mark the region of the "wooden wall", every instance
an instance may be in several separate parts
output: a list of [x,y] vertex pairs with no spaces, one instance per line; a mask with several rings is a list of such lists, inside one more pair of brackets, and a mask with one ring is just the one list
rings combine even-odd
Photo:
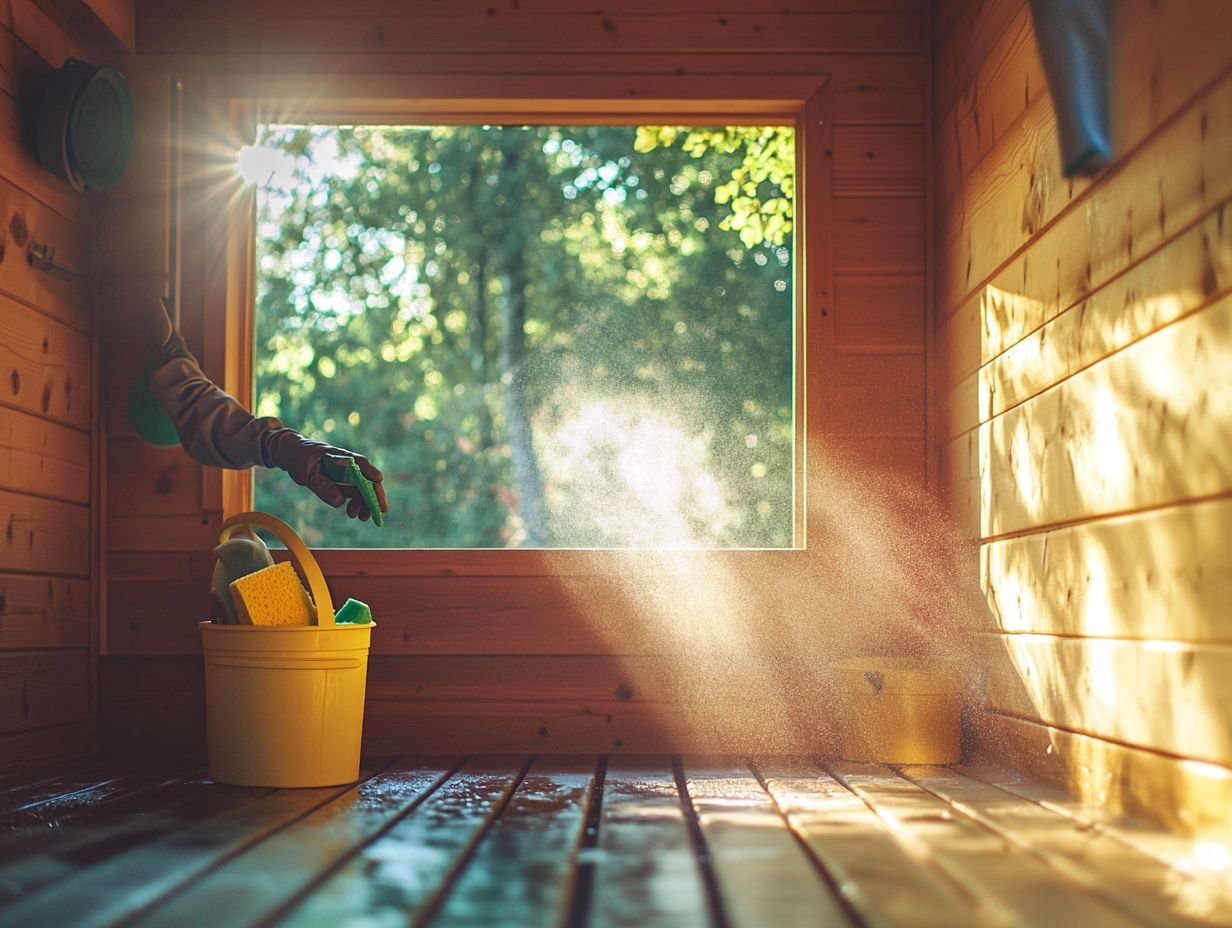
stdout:
[[[564,87],[583,81],[689,82],[695,74],[737,80],[743,75],[827,75],[832,146],[823,153],[828,186],[819,200],[832,216],[833,261],[818,287],[817,370],[830,384],[809,398],[817,417],[815,439],[915,487],[925,484],[925,208],[927,21],[925,0],[823,0],[806,3],[616,0],[599,11],[564,0],[492,0],[452,3],[331,2],[151,0],[138,4],[138,53],[129,66],[142,90],[140,170],[128,181],[107,245],[128,275],[115,283],[121,304],[161,287],[157,246],[164,201],[166,80],[172,70],[182,76],[189,98],[221,74],[233,81],[302,77],[301,87],[335,74],[396,76],[408,86],[463,84],[474,77],[554,75]],[[631,557],[605,560],[515,552],[495,565],[461,553],[322,556],[335,595],[370,601],[377,617],[364,744],[370,751],[477,750],[631,751],[769,749],[823,750],[832,744],[830,722],[816,680],[826,653],[809,578],[822,560],[820,547],[807,565],[790,553],[747,560],[714,558],[681,574],[674,565]],[[217,474],[203,472],[176,451],[145,447],[131,435],[118,411],[128,376],[119,365],[109,371],[108,589],[100,685],[104,750],[120,754],[173,746],[199,752],[202,737],[199,621],[225,492]],[[218,265],[221,247],[191,216],[185,230],[185,335],[215,376],[234,385],[241,359],[226,354]],[[726,623],[754,640],[751,656],[723,651],[714,638]],[[679,673],[681,652],[691,653],[692,678]]]
[[[27,120],[41,79],[69,56],[104,63],[117,59],[122,43],[85,4],[7,0],[0,4],[0,590],[0,773],[17,772],[94,755],[95,746],[94,615],[100,577],[98,547],[98,429],[96,320],[90,276],[66,279],[32,267],[26,257],[31,241],[53,247],[58,260],[89,274],[98,272],[89,247],[100,200],[78,194],[34,161],[27,140]],[[114,25],[121,29],[122,4],[116,4]]]
[[1014,760],[1090,799],[1154,816],[1185,830],[1232,833],[1232,559],[1232,393],[1232,11],[1226,0],[1122,0],[1116,4],[1112,102],[1116,163],[1092,179],[1061,178],[1054,117],[1025,0],[954,0],[937,5],[934,24],[934,162],[936,166],[936,353],[939,473],[968,536],[979,541],[979,570],[988,608],[982,636],[988,671],[980,740],[985,754]]

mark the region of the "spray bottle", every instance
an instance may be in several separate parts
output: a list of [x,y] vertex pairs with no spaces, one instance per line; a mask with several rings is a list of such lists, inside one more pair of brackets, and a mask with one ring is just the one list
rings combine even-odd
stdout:
[[245,528],[236,528],[228,539],[217,546],[214,552],[217,559],[211,580],[211,621],[222,624],[241,624],[230,591],[230,585],[234,580],[273,565],[273,559],[266,545],[256,534]]

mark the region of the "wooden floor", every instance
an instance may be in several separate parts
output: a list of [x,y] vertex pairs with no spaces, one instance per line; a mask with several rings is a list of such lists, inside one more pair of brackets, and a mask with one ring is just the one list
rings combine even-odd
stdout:
[[1232,925],[1232,890],[1211,849],[1129,822],[1109,819],[1057,792],[998,771],[932,767],[901,768],[795,759],[736,760],[649,758],[474,757],[401,759],[370,764],[355,786],[306,790],[261,790],[216,785],[198,771],[83,771],[40,782],[0,784],[0,926],[95,926],[584,925],[673,926],[887,926],[1034,925],[1045,926]]

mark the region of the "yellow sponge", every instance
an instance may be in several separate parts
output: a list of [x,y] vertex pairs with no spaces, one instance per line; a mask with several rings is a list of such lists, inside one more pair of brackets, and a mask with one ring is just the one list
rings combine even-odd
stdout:
[[251,573],[232,582],[230,587],[240,624],[270,626],[305,625],[313,624],[313,606],[290,562],[283,562]]

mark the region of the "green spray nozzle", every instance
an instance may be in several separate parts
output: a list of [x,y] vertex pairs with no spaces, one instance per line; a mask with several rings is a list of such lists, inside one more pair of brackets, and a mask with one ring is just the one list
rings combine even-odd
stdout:
[[379,527],[383,527],[383,516],[373,483],[366,478],[353,458],[339,455],[325,455],[322,461],[322,471],[325,476],[337,483],[352,485],[356,487],[371,513],[373,522]]

